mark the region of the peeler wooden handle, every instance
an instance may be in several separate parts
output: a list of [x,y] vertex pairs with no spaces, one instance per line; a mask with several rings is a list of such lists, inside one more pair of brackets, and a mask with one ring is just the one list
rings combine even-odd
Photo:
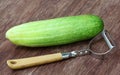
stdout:
[[20,69],[30,67],[44,64],[53,62],[58,61],[63,59],[62,54],[60,53],[54,53],[56,54],[51,54],[40,56],[33,57],[25,58],[17,59],[9,60],[7,61],[7,65],[12,69]]
[[76,57],[78,55],[85,55],[89,53],[89,52],[85,50],[80,50],[82,51],[74,51],[62,53],[58,53],[45,55],[33,57],[26,58],[16,59],[7,60],[7,65],[12,69],[21,69],[30,67],[40,65],[49,63],[59,61],[65,59],[71,58],[72,57]]

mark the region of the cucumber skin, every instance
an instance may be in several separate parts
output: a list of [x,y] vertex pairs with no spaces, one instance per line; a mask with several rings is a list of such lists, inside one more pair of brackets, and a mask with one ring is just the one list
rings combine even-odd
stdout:
[[71,43],[78,41],[80,41],[90,39],[92,38],[102,31],[104,27],[104,24],[101,18],[97,16],[93,15],[81,15],[77,16],[73,16],[57,18],[53,19],[37,21],[25,23],[14,27],[10,29],[6,32],[6,38],[8,39],[15,44],[18,45],[32,47],[41,47],[50,46],[66,44]]

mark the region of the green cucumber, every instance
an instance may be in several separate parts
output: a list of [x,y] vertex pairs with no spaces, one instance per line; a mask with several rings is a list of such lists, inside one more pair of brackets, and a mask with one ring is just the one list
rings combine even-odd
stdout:
[[6,38],[8,39],[15,44],[18,45],[26,46],[31,47],[39,47],[50,46],[66,44],[71,43],[78,41],[80,41],[90,39],[94,37],[103,30],[104,26],[102,19],[100,17],[93,15],[80,15],[78,16],[73,16],[57,18],[53,19],[37,21],[25,23],[22,24],[14,27],[10,29],[6,32]]

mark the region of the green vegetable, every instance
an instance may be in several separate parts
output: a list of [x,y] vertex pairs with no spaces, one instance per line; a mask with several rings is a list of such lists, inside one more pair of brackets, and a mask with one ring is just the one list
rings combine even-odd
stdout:
[[37,21],[25,23],[14,27],[10,29],[6,32],[6,38],[7,38],[12,42],[17,45],[27,46],[32,47],[38,47],[48,46],[59,45],[71,43],[78,41],[85,40],[92,38],[102,31],[104,27],[104,25],[102,19],[97,16],[93,15],[82,15],[78,16],[73,16],[58,18],[46,20]]

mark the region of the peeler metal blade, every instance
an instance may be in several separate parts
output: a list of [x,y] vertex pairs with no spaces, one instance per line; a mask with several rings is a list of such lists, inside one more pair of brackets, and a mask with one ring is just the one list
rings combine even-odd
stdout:
[[[91,40],[88,46],[89,51],[93,54],[98,55],[105,55],[111,52],[112,52],[113,48],[117,47],[116,46],[111,36],[108,32],[108,31],[104,29],[101,33]],[[104,52],[95,52],[95,51],[91,49],[91,46],[94,40],[97,39],[98,36],[102,36],[102,37],[107,45],[109,49]]]

